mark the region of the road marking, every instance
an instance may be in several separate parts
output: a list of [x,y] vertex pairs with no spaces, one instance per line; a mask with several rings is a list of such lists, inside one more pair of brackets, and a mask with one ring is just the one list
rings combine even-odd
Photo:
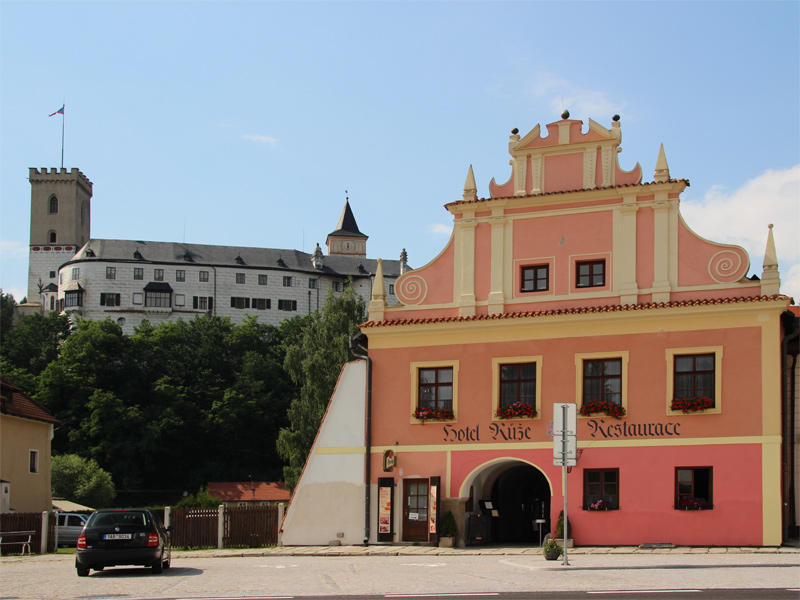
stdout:
[[647,593],[651,594],[666,593],[700,593],[702,590],[692,589],[665,589],[661,590],[623,590],[601,591],[588,591],[587,594],[643,594]]
[[446,566],[446,563],[424,563],[426,564],[418,563],[406,563],[401,566],[423,567],[439,567]]
[[293,568],[299,566],[297,565],[254,565],[254,567],[259,568],[271,568],[276,569]]
[[451,593],[429,594],[388,594],[383,596],[387,598],[416,598],[439,597],[447,597],[456,596],[460,597],[479,596],[498,596],[500,593],[481,593],[477,592],[475,593]]

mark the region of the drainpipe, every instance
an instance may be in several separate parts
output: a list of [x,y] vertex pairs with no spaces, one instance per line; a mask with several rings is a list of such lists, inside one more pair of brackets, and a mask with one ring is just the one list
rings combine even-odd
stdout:
[[799,320],[791,311],[787,311],[787,321],[793,325],[793,332],[785,336],[781,342],[783,406],[782,447],[784,448],[784,455],[788,477],[786,488],[786,501],[788,505],[788,520],[787,527],[784,531],[784,535],[793,536],[797,528],[797,516],[795,508],[795,483],[794,479],[795,457],[795,410],[794,391],[796,383],[794,377],[798,355],[794,353],[791,368],[788,363],[789,353],[789,342],[797,338],[800,333]]
[[[370,535],[370,498],[371,476],[371,416],[372,394],[372,361],[368,354],[368,349],[361,343],[367,341],[367,338],[361,331],[350,339],[349,344],[351,352],[355,358],[367,361],[367,384],[366,401],[365,434],[365,507],[364,538],[363,542],[364,546],[368,546]],[[356,349],[362,350],[363,354],[356,352]]]

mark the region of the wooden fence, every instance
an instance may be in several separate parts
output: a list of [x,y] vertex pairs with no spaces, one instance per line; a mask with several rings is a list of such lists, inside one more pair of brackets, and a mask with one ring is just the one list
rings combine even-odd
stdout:
[[[262,506],[249,508],[238,508],[228,507],[223,509],[222,546],[226,548],[241,548],[271,546],[278,544],[279,506]],[[174,548],[217,548],[219,543],[219,516],[220,512],[218,508],[191,508],[187,509],[171,509],[169,522],[172,527],[172,544]]]
[[[0,531],[4,532],[19,531],[33,531],[37,532],[31,537],[30,549],[32,553],[40,553],[42,542],[43,513],[37,512],[35,513],[0,513]],[[54,513],[49,513],[47,521],[48,533],[47,531],[48,552],[53,552],[55,548],[55,520]],[[2,555],[22,553],[22,544],[4,544],[0,548]]]

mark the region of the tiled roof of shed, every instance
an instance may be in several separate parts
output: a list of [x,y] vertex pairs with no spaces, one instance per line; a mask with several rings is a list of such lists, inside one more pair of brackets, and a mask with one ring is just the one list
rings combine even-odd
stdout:
[[51,423],[59,422],[49,413],[47,409],[37,402],[29,397],[19,388],[15,386],[4,378],[0,378],[0,413],[18,417],[36,420]]
[[248,482],[209,482],[208,487],[208,492],[212,495],[218,497],[223,501],[229,502],[238,501],[289,501],[290,497],[290,493],[286,488],[284,482]]
[[774,295],[772,296],[761,296],[730,298],[706,299],[627,305],[607,305],[603,306],[512,312],[471,316],[429,317],[365,322],[360,326],[365,328],[406,325],[478,321],[566,315],[640,311],[691,306],[701,306],[750,302],[760,302],[792,299],[784,295]]

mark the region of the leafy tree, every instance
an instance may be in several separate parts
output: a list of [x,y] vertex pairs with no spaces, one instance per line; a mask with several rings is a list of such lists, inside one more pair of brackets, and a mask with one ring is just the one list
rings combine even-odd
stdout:
[[175,505],[175,508],[215,508],[222,504],[222,499],[209,493],[207,487],[201,487],[197,493],[188,495]]
[[13,323],[14,311],[17,304],[12,294],[10,293],[3,293],[2,289],[0,289],[0,345],[4,344],[7,332],[12,331]]
[[104,508],[109,506],[115,497],[114,485],[110,474],[99,467],[96,461],[71,454],[52,457],[51,466],[51,484],[53,496],[86,505],[93,508]]
[[290,426],[280,431],[277,444],[279,453],[288,464],[284,469],[284,478],[288,488],[293,489],[297,482],[323,417],[343,365],[352,359],[348,340],[358,332],[358,324],[364,321],[365,307],[363,299],[355,293],[353,286],[349,285],[343,293],[328,292],[324,306],[304,328],[301,340],[288,348],[284,365],[294,382],[300,386],[300,394],[292,399],[288,414]]
[[49,364],[58,357],[61,344],[66,340],[70,333],[70,324],[67,316],[55,312],[51,312],[45,315],[36,313],[23,317],[14,329],[4,332],[0,354],[8,366],[24,371],[35,377],[40,375]]

